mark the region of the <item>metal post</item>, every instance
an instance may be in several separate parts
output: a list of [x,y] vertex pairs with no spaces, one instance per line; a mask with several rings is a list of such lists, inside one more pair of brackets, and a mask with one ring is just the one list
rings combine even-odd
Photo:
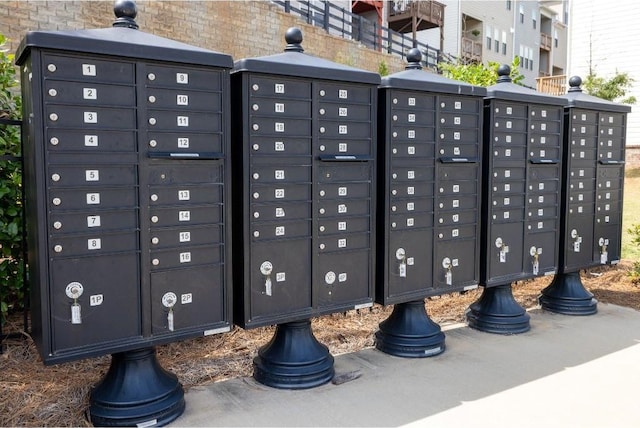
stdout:
[[327,33],[329,32],[329,28],[330,10],[330,4],[328,1],[324,1],[324,28]]

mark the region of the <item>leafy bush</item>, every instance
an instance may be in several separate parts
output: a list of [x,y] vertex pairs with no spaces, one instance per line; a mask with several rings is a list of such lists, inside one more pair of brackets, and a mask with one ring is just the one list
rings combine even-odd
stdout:
[[[480,63],[475,63],[469,64],[440,62],[438,66],[445,77],[479,86],[486,87],[494,85],[497,81],[498,76],[497,71],[500,65],[499,63],[490,61],[487,65]],[[520,84],[524,77],[519,71],[519,57],[515,56],[510,66],[511,70],[510,76],[513,83]]]
[[[631,237],[631,243],[636,246],[640,248],[640,224],[634,224],[627,230]],[[631,276],[633,284],[640,284],[640,261],[636,260],[633,264],[633,266],[629,274]]]
[[[0,164],[0,215],[0,306],[3,324],[8,312],[22,308],[24,292],[23,285],[23,267],[21,182],[21,165],[19,161],[13,160],[3,160]],[[0,118],[9,119],[19,119],[21,111],[21,98],[19,94],[19,84],[16,78],[16,70],[13,64],[14,55],[7,53],[5,36],[0,33]],[[0,125],[0,156],[20,156],[20,127],[13,125]]]

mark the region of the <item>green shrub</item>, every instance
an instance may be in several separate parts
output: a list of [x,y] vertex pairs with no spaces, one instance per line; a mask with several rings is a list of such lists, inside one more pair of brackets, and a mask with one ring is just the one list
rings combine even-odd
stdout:
[[[0,304],[2,323],[10,311],[22,309],[24,292],[23,285],[23,267],[21,182],[21,165],[19,161],[13,160],[3,160],[0,165],[0,234]],[[0,34],[0,118],[11,119],[19,119],[21,112],[21,98],[19,94],[19,84],[16,78],[16,70],[13,64],[14,56],[5,49],[6,39],[4,35]],[[0,155],[20,156],[20,127],[13,125],[0,125]]]
[[[634,224],[627,230],[631,237],[631,243],[640,249],[640,224]],[[640,260],[634,260],[632,268],[629,274],[631,276],[633,284],[640,284]]]

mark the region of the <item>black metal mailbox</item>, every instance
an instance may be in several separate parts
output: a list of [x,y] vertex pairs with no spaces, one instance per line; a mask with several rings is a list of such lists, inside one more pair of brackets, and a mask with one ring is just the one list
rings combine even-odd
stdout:
[[326,348],[315,341],[310,329],[310,316],[372,306],[374,297],[375,225],[375,117],[379,75],[304,54],[301,45],[302,35],[299,29],[291,28],[285,37],[288,44],[285,53],[237,61],[231,76],[234,99],[233,155],[234,159],[234,313],[236,324],[246,328],[278,324],[278,330],[270,346],[263,347],[255,361],[254,377],[263,383],[282,388],[306,388],[329,381],[333,374],[333,360]]
[[[229,56],[137,31],[135,3],[117,2],[114,28],[93,30],[28,32],[18,49],[17,62],[21,69],[25,124],[24,143],[27,226],[33,325],[33,336],[46,364],[111,353],[124,355],[112,360],[112,368],[128,366],[133,350],[185,338],[229,331],[231,326],[230,214],[229,119],[230,110],[229,75],[233,60]],[[122,403],[114,404],[112,390],[96,389],[93,396],[92,419],[96,424],[167,422],[181,413],[182,391],[178,384],[163,400],[172,407],[168,410],[148,397],[146,406],[136,401],[137,387],[123,392]],[[161,379],[167,375],[156,369],[155,350],[132,357],[152,364],[149,372]],[[161,390],[168,384],[160,379],[158,385]]]
[[[481,283],[485,288],[482,298],[471,307],[467,315],[470,325],[478,329],[501,333],[518,333],[529,329],[529,317],[512,297],[510,282],[554,274],[558,271],[558,249],[560,225],[559,204],[562,179],[561,169],[562,163],[563,98],[545,95],[511,83],[509,66],[501,66],[498,71],[498,83],[488,88],[485,105],[484,158],[485,189],[482,206],[483,222]],[[502,307],[511,306],[514,312],[499,313],[504,309],[496,305],[490,294],[506,298],[512,305],[503,302]]]
[[[378,157],[380,166],[378,173],[379,192],[378,205],[378,263],[376,300],[383,305],[396,304],[393,315],[381,325],[375,339],[377,348],[394,355],[419,357],[434,355],[444,350],[444,336],[436,326],[430,333],[423,330],[429,323],[422,298],[434,295],[477,288],[479,281],[481,162],[483,99],[486,89],[446,78],[420,70],[421,51],[412,48],[407,55],[408,66],[406,70],[383,78],[379,93],[378,127],[379,131]],[[414,329],[420,325],[420,333]]]
[[542,291],[540,302],[544,309],[566,314],[583,315],[594,314],[597,310],[597,302],[581,283],[578,270],[600,265],[617,264],[620,259],[622,228],[622,211],[627,114],[632,107],[608,101],[583,93],[580,87],[582,80],[575,75],[569,81],[570,88],[566,96],[568,102],[565,110],[563,179],[562,196],[559,271],[551,285]]

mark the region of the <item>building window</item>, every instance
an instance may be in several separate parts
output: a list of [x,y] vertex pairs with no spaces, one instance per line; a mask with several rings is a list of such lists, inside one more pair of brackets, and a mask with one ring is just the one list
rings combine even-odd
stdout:
[[519,9],[520,19],[520,23],[524,23],[524,6],[522,5],[521,4]]
[[507,54],[507,47],[506,43],[503,42],[502,45],[502,54],[505,55]]
[[532,14],[531,12],[532,17],[532,21],[533,29],[536,29],[537,27],[537,14],[535,10],[532,10]]
[[500,44],[499,40],[495,40],[495,51],[498,53],[499,52]]
[[554,30],[554,47],[557,48],[559,44],[558,38],[558,34],[557,30]]
[[500,33],[498,28],[495,28],[494,31],[495,50],[496,53],[500,52],[499,51],[499,47],[500,43],[499,41]]
[[511,2],[512,4],[511,0],[507,0],[506,2],[506,6],[507,10],[511,10]]
[[507,51],[506,38],[507,36],[506,31],[502,31],[502,54],[505,55],[506,55]]
[[492,48],[492,40],[491,35],[492,33],[491,28],[488,24],[485,29],[486,33],[486,49],[491,50]]

